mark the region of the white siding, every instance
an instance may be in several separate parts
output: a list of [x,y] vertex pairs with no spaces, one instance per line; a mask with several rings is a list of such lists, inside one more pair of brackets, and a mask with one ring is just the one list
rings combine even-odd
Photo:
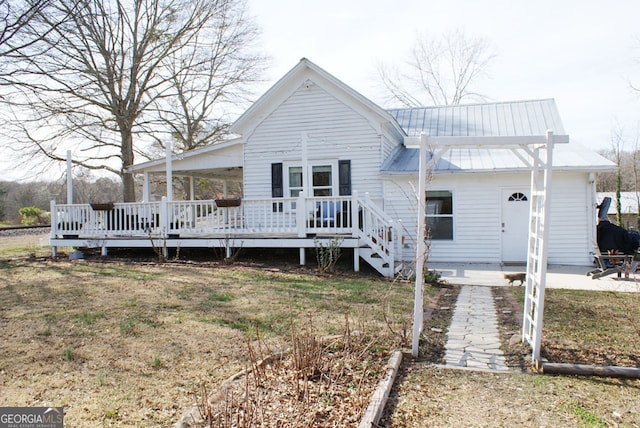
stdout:
[[245,142],[244,153],[244,196],[249,197],[267,197],[271,195],[271,164],[278,162],[301,163],[302,157],[301,134],[306,131],[308,137],[307,154],[309,162],[328,161],[336,161],[340,159],[351,159],[352,189],[361,193],[369,192],[374,199],[382,194],[382,180],[380,176],[381,137],[368,120],[318,86],[313,84],[308,87],[303,86],[296,91],[267,117],[260,124]]
[[[427,190],[449,190],[453,192],[454,228],[454,239],[450,241],[431,241],[429,260],[436,262],[475,262],[498,263],[502,261],[501,222],[502,209],[501,205],[502,189],[515,187],[530,188],[530,177],[528,173],[510,174],[475,174],[439,175],[427,185]],[[549,262],[553,264],[588,265],[590,260],[592,232],[595,228],[591,211],[595,209],[592,205],[589,194],[593,187],[587,182],[587,173],[568,173],[554,172],[550,227]],[[416,211],[415,180],[410,183],[408,178],[386,176],[385,181],[385,210],[395,219],[399,219],[407,235],[404,253],[404,259],[415,259],[415,239]]]

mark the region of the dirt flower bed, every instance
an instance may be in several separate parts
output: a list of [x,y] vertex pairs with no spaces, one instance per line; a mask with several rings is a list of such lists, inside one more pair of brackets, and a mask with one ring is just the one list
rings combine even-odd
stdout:
[[197,407],[191,411],[192,426],[207,427],[241,427],[264,426],[293,427],[344,427],[357,425],[367,407],[369,400],[382,376],[389,356],[387,352],[377,351],[379,339],[359,334],[351,334],[320,340],[307,333],[293,337],[294,344],[291,348],[266,355],[261,355],[269,350],[263,342],[250,346],[251,364],[248,369],[231,378],[214,392],[203,387]]
[[419,345],[419,351],[420,359],[429,363],[440,364],[444,364],[445,347],[447,338],[447,334],[459,292],[461,287],[452,285],[440,284],[427,286],[437,291],[433,298],[425,302],[426,307],[423,333]]

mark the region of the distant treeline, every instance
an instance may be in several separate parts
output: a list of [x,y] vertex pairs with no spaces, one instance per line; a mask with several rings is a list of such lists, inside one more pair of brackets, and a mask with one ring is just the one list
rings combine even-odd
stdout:
[[[620,172],[620,191],[636,192],[640,192],[640,151],[622,151],[618,154],[611,150],[599,152],[601,155],[614,162],[619,164]],[[609,173],[599,173],[597,177],[597,192],[616,192],[618,172],[611,172]],[[617,160],[619,157],[619,163]]]
[[[54,200],[58,203],[67,203],[67,186],[66,181],[57,182],[45,181],[27,182],[23,183],[10,181],[0,181],[0,221],[7,223],[20,223],[19,209],[25,207],[36,207],[45,211],[50,211],[50,201]],[[122,200],[122,187],[121,182],[107,178],[100,178],[92,181],[80,179],[74,179],[73,183],[74,203],[81,203],[109,201],[117,202]]]
[[[50,210],[50,203],[53,199],[60,204],[67,204],[67,184],[65,180],[59,181],[42,181],[30,182],[0,181],[0,222],[19,224],[21,220],[19,210],[25,207],[35,207],[47,212]],[[122,182],[118,179],[102,178],[95,179],[77,178],[73,180],[73,202],[78,204],[98,202],[123,202]],[[213,199],[222,195],[223,183],[217,180],[197,179],[195,185],[196,199]],[[175,177],[173,183],[173,189],[174,199],[179,200],[190,199],[189,191],[190,187],[189,180],[181,177]],[[166,192],[166,182],[162,176],[152,178],[151,185],[152,200],[159,200]],[[236,182],[228,184],[228,193],[235,196],[242,196],[242,185]],[[137,190],[137,200],[142,200],[142,182],[138,182],[136,186]]]

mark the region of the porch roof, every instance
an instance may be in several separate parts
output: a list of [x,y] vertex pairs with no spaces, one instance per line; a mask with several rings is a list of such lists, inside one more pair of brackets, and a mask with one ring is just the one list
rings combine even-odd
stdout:
[[[242,138],[234,139],[185,152],[180,153],[172,156],[172,170],[175,175],[181,175],[208,178],[229,179],[242,179],[243,154]],[[162,158],[127,167],[127,171],[136,174],[144,173],[155,174],[166,174],[166,159]]]
[[[468,148],[452,148],[443,155],[436,163],[433,169],[437,172],[492,172],[522,170],[530,171],[530,166],[526,165],[522,158],[523,153],[519,156],[513,151],[518,149],[490,149]],[[554,147],[553,170],[596,172],[604,171],[613,171],[616,167],[615,163],[592,151],[584,148],[574,143],[560,144]],[[400,145],[381,167],[382,173],[393,174],[414,174],[418,171],[419,163],[419,149]],[[432,157],[432,152],[427,154]]]

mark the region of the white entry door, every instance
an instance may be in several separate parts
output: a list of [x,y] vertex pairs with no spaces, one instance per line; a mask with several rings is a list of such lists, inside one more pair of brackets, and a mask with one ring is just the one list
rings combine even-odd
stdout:
[[529,189],[511,189],[502,189],[502,222],[501,226],[502,238],[502,262],[526,262],[528,239],[530,206]]

